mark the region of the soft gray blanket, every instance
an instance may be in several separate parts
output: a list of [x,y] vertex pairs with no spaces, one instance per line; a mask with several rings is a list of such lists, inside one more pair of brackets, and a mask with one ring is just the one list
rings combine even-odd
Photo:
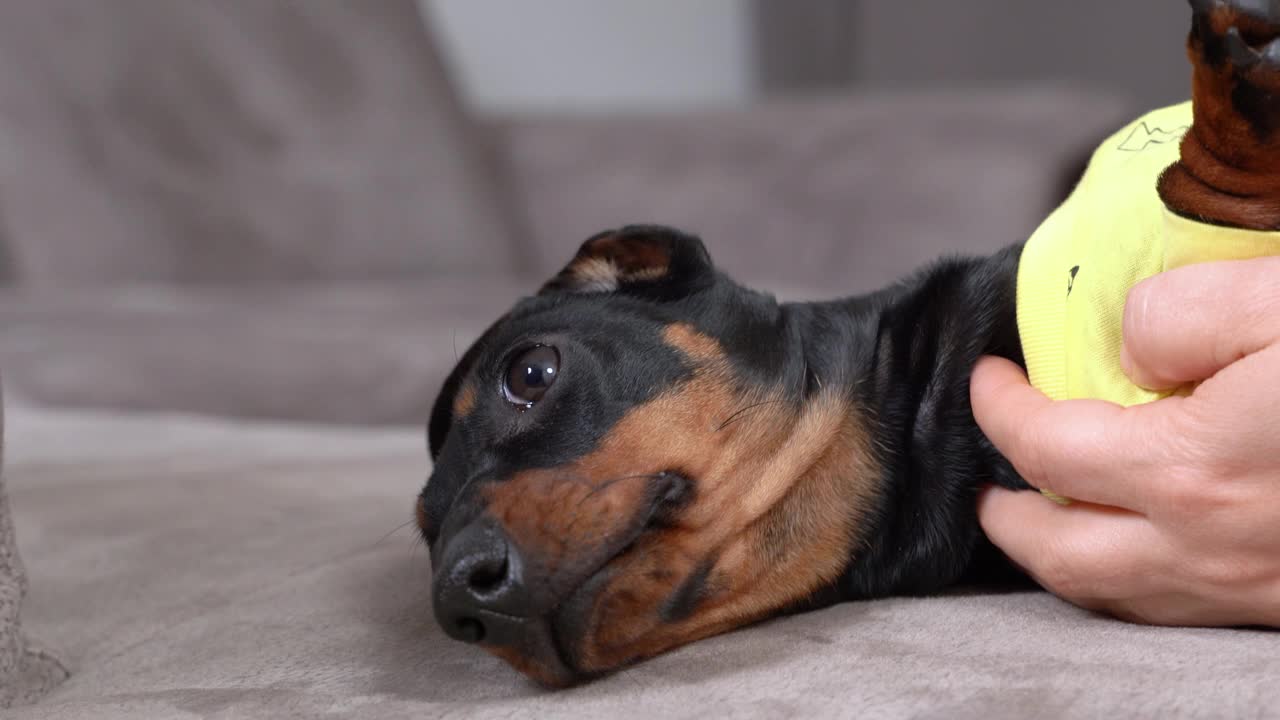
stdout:
[[66,671],[52,655],[32,645],[23,633],[20,621],[21,606],[27,590],[25,571],[17,550],[15,534],[3,478],[4,425],[3,396],[0,392],[0,708],[33,701],[66,678]]
[[169,415],[73,414],[19,409],[11,418],[10,477],[33,581],[26,619],[31,630],[64,653],[77,670],[61,688],[13,718],[451,718],[471,717],[664,718],[706,717],[1023,718],[1252,718],[1273,717],[1280,703],[1280,633],[1266,631],[1148,628],[1082,612],[1044,593],[974,594],[855,603],[772,622],[698,643],[590,685],[554,694],[538,689],[492,656],[444,637],[430,617],[428,558],[406,522],[428,465],[421,430],[372,430],[223,422]]

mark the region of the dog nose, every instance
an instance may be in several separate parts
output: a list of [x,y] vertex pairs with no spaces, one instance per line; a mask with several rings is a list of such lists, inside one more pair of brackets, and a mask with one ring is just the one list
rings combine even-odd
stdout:
[[523,566],[518,553],[502,531],[485,521],[477,521],[459,531],[445,546],[433,582],[433,607],[437,621],[449,636],[465,642],[499,645],[517,644],[525,633],[525,615],[528,605],[528,597],[523,579]]

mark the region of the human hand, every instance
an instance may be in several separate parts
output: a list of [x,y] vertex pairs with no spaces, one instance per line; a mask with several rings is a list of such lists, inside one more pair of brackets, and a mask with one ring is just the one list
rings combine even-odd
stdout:
[[1192,393],[1128,408],[1097,400],[1052,401],[1028,384],[1024,371],[1006,359],[984,358],[975,369],[971,387],[973,410],[981,428],[1029,484],[1075,500],[1064,507],[1037,493],[991,489],[979,500],[980,521],[990,539],[1043,586],[1072,603],[1138,622],[1174,625],[1280,625],[1280,257],[1184,267],[1149,279],[1131,289],[1124,314],[1124,370],[1135,383],[1151,389],[1167,389],[1202,380]]

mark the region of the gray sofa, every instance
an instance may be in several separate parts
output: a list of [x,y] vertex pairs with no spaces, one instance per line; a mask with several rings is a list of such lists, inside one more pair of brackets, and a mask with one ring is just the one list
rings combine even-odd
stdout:
[[[447,73],[409,0],[361,3],[278,1],[45,0],[0,4],[0,238],[7,287],[0,292],[0,362],[8,392],[6,475],[30,589],[16,625],[17,580],[1,507],[0,578],[0,682],[31,699],[70,671],[66,682],[5,718],[869,716],[874,717],[1263,717],[1280,707],[1280,640],[1273,632],[1143,628],[1087,614],[1042,593],[974,593],[851,604],[772,622],[693,645],[594,684],[547,694],[483,652],[446,640],[428,609],[429,561],[410,525],[411,500],[429,471],[421,425],[435,390],[459,351],[503,308],[554,271],[590,232],[628,221],[660,221],[700,232],[724,268],[788,298],[874,289],[942,252],[986,252],[1025,236],[1051,206],[1081,152],[1134,111],[1116,99],[1063,90],[796,99],[743,110],[643,117],[472,118],[456,101]],[[11,671],[4,659],[38,646],[42,681]]]

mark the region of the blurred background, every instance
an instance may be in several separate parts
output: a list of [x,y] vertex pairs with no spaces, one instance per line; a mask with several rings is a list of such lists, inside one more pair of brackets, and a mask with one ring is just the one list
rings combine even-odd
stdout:
[[1022,3],[1005,0],[707,0],[692,3],[679,0],[543,0],[537,3],[511,3],[498,0],[424,0],[470,104],[482,111],[518,112],[561,111],[601,112],[743,105],[773,96],[809,92],[857,92],[1066,84],[1112,91],[1153,107],[1186,98],[1188,78],[1180,39],[1188,28],[1188,6],[1178,0],[1028,0]]
[[1025,238],[1068,190],[1092,147],[1143,110],[1186,97],[1189,71],[1182,49],[1190,10],[1174,0],[970,0],[542,0],[534,4],[487,0],[11,0],[0,4],[0,365],[10,395],[28,403],[127,412],[155,411],[345,424],[418,424],[459,352],[499,313],[558,269],[588,234],[627,222],[659,222],[701,234],[717,263],[743,281],[791,298],[816,298],[874,290],[940,254],[988,252]]

